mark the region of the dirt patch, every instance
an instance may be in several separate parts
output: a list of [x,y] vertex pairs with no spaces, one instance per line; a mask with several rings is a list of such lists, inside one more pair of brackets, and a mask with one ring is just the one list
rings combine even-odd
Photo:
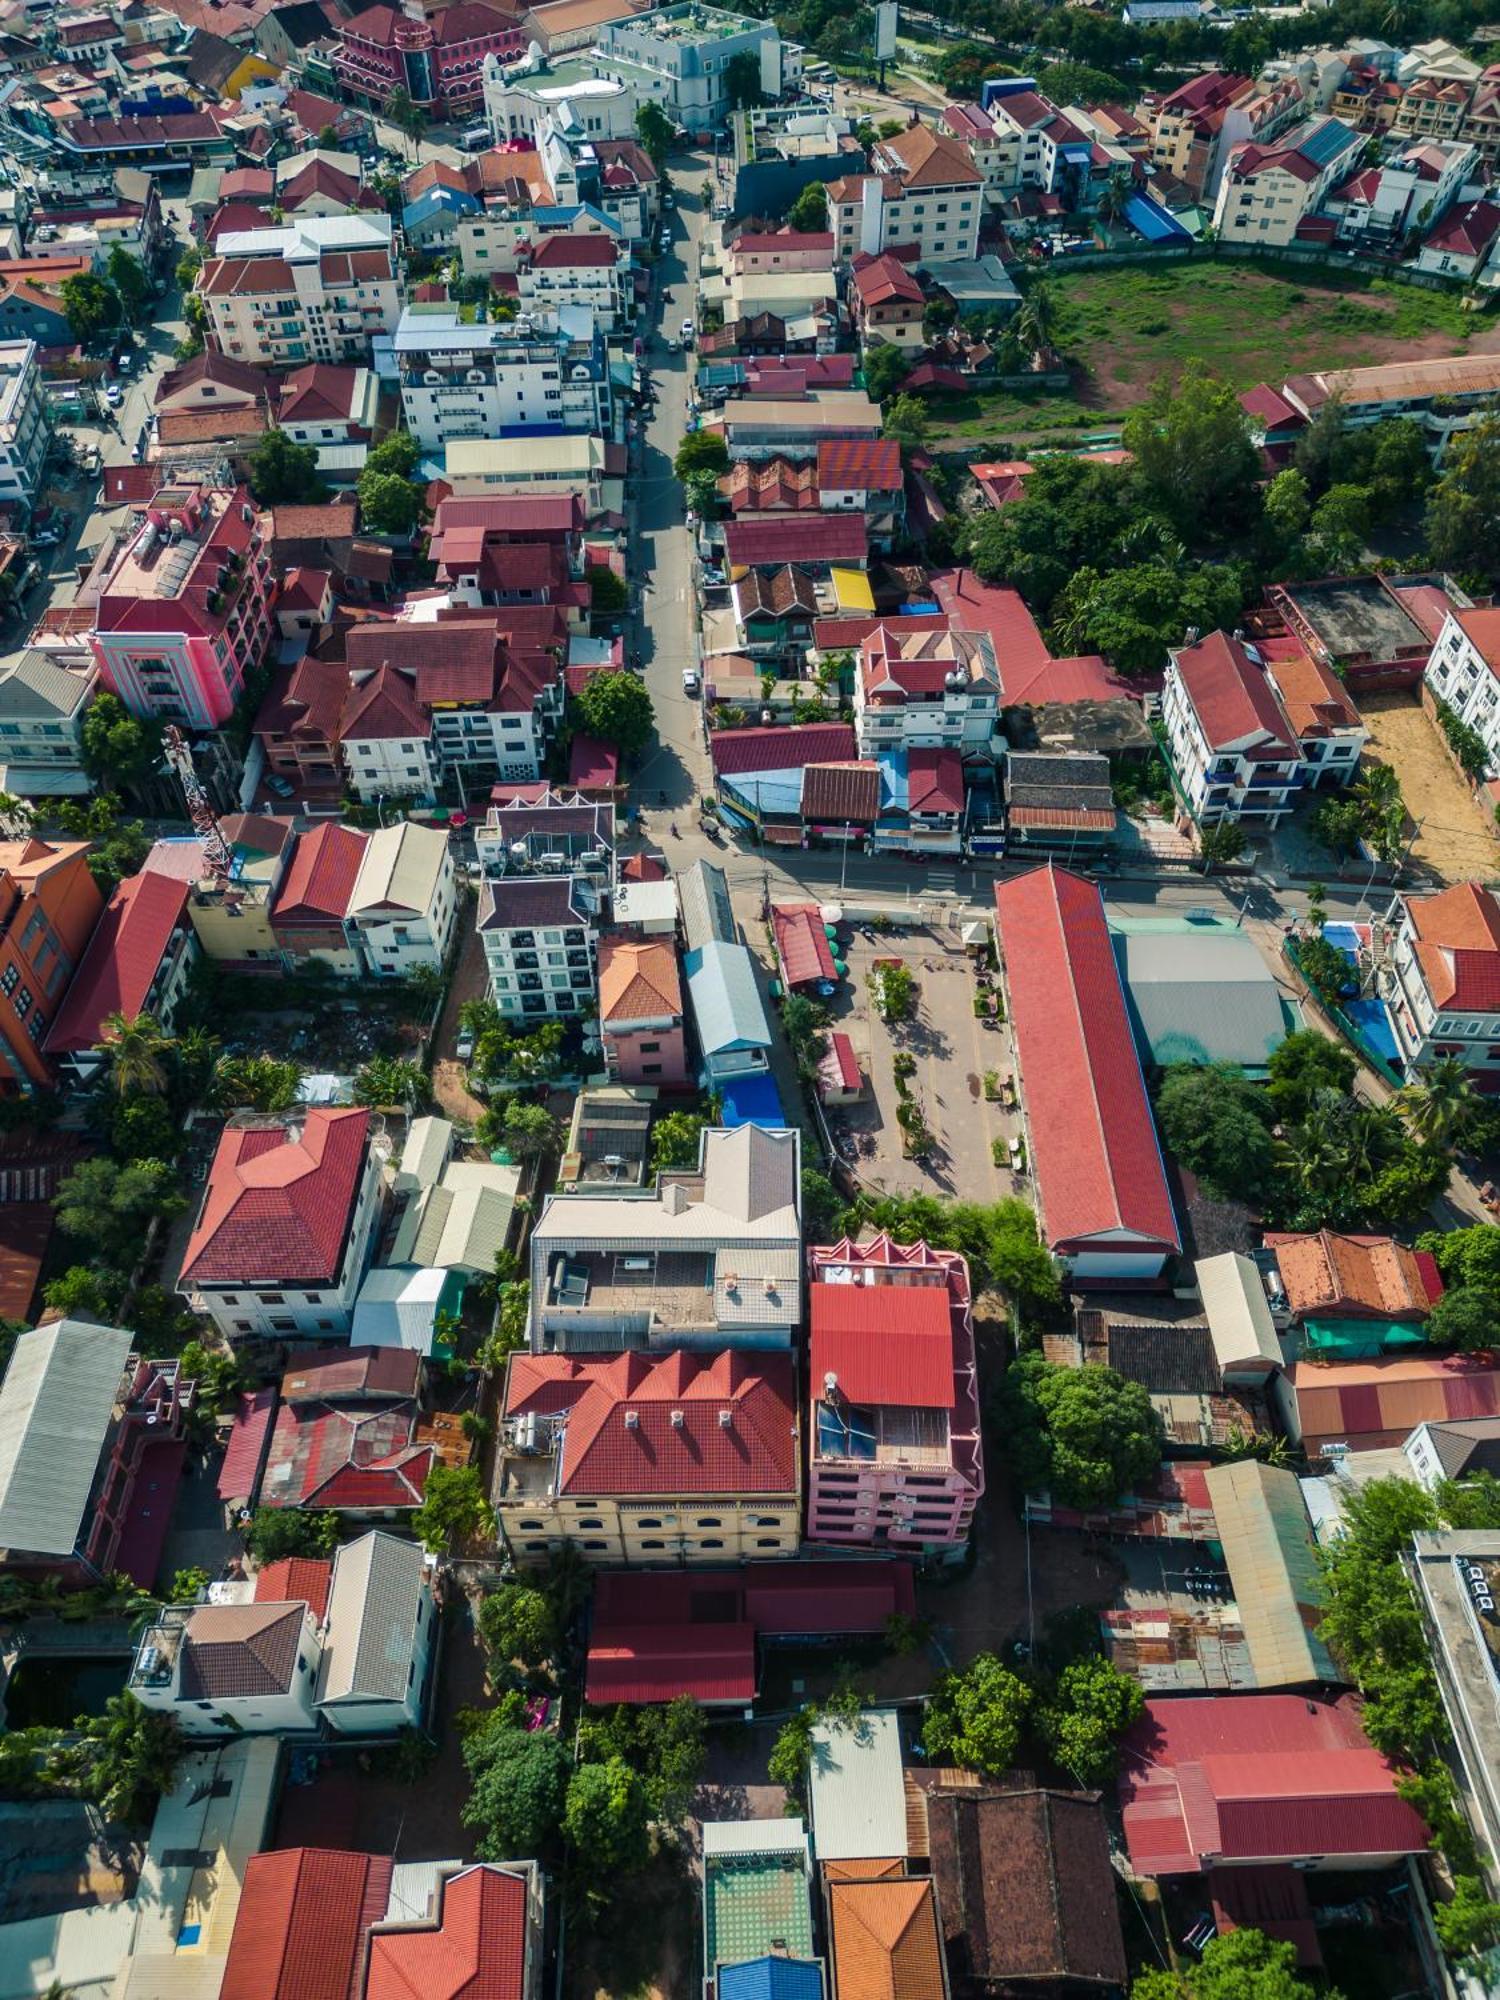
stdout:
[[1437,886],[1469,880],[1487,882],[1500,878],[1500,837],[1448,757],[1435,725],[1414,696],[1382,695],[1361,701],[1361,714],[1372,734],[1366,757],[1389,764],[1397,773],[1410,817],[1421,825],[1411,852],[1410,873]]
[[486,1108],[469,1090],[465,1068],[453,1058],[461,1008],[467,1001],[486,996],[489,990],[487,970],[481,938],[470,921],[445,1002],[436,1037],[436,1056],[432,1073],[433,1094],[440,1112],[462,1126],[473,1127]]
[[683,1850],[673,1849],[659,1854],[647,1870],[630,1878],[629,1893],[612,1899],[592,1930],[570,1929],[564,1959],[563,2000],[690,2000],[702,1990],[699,1896]]

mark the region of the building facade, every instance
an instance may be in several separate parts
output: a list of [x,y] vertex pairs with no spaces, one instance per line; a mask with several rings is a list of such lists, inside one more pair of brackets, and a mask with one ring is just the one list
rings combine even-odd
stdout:
[[1424,682],[1432,696],[1482,739],[1490,772],[1500,771],[1500,611],[1485,609],[1450,609],[1445,618],[1424,671]]
[[28,506],[35,500],[51,435],[37,348],[31,340],[0,340],[0,504],[19,502]]
[[195,289],[205,309],[209,342],[221,353],[268,369],[289,369],[308,362],[365,364],[373,336],[394,333],[403,307],[402,274],[389,217],[361,210],[347,215],[297,218],[286,225],[222,232],[200,270]]
[[1376,959],[1376,989],[1383,1002],[1404,1066],[1413,1073],[1443,1058],[1454,1058],[1467,1068],[1476,1087],[1488,1093],[1500,1091],[1500,903],[1490,891],[1469,881],[1430,896],[1396,895],[1384,923],[1384,947]]
[[1171,654],[1162,694],[1162,716],[1168,752],[1181,792],[1196,823],[1204,826],[1224,819],[1275,827],[1296,802],[1302,761],[1297,740],[1259,661],[1252,659],[1242,641],[1219,632]]
[[511,63],[526,53],[526,38],[517,15],[484,4],[484,0],[463,0],[428,16],[419,8],[375,6],[339,24],[339,46],[333,56],[333,74],[348,96],[379,111],[396,91],[404,91],[429,118],[449,120],[473,114],[483,105],[482,72],[487,58]]
[[10,1093],[50,1087],[54,1074],[43,1053],[48,1026],[84,956],[103,909],[103,898],[87,866],[88,843],[49,843],[35,838],[0,843],[0,996],[0,1072]]
[[612,20],[601,25],[591,60],[597,74],[633,87],[642,102],[653,102],[678,124],[697,134],[723,127],[730,108],[729,72],[738,57],[750,57],[760,64],[760,92],[774,101],[800,74],[800,57],[782,44],[775,24],[689,1],[633,18]]
[[592,432],[607,437],[613,434],[611,393],[604,342],[592,311],[567,305],[533,315],[529,328],[515,322],[464,324],[451,308],[407,307],[394,341],[406,426],[425,450],[438,450],[454,437],[498,438],[519,430]]

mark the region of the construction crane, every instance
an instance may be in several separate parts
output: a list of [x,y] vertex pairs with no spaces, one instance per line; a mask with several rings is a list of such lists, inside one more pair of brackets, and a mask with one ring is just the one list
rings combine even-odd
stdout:
[[231,873],[232,855],[205,788],[196,773],[190,749],[179,727],[169,723],[164,732],[164,753],[168,763],[180,782],[193,828],[201,842],[208,871],[221,883],[228,883]]

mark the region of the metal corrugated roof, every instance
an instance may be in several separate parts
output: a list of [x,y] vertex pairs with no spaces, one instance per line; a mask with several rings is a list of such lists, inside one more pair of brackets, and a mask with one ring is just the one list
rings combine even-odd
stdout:
[[907,1852],[906,1800],[897,1717],[892,1710],[867,1710],[855,1722],[827,1721],[815,1724],[811,1736],[809,1795],[814,1848],[819,1862],[901,1856]]
[[751,954],[745,946],[712,940],[688,955],[686,962],[689,989],[700,1046],[707,1057],[736,1047],[769,1048],[773,1040],[755,980]]
[[1218,1364],[1222,1370],[1256,1357],[1278,1368],[1281,1362],[1281,1350],[1259,1268],[1244,1254],[1231,1252],[1198,1261],[1195,1274]]
[[133,1337],[124,1330],[65,1319],[20,1335],[0,1389],[0,1548],[64,1557],[74,1552]]
[[393,917],[401,909],[424,915],[429,910],[437,891],[447,853],[447,835],[441,831],[407,822],[371,834],[349,899],[348,914],[352,917],[389,910]]
[[677,895],[681,910],[685,944],[689,952],[698,951],[711,942],[737,943],[738,935],[724,871],[715,865],[700,860],[676,875]]
[[1287,1034],[1289,1025],[1275,980],[1253,940],[1245,932],[1224,928],[1173,931],[1112,928],[1111,939],[1129,999],[1132,1022],[1145,1055],[1156,1064],[1229,1062],[1253,1070],[1264,1070]]
[[328,1634],[319,1676],[318,1701],[322,1703],[344,1699],[381,1699],[404,1702],[415,1645],[418,1613],[425,1589],[423,1552],[418,1545],[376,1530],[337,1550],[329,1605]]
[[1291,1687],[1339,1678],[1334,1663],[1314,1629],[1321,1616],[1319,1574],[1311,1528],[1295,1473],[1253,1460],[1210,1467],[1204,1476],[1259,1688]]

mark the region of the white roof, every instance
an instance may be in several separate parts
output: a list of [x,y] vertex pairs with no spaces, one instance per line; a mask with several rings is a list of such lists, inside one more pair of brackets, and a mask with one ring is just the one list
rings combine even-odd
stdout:
[[404,912],[425,915],[435,899],[447,851],[447,835],[438,829],[407,822],[379,830],[369,836],[347,909],[350,917],[377,916],[387,911],[393,918]]
[[451,1157],[456,1129],[450,1121],[436,1116],[423,1116],[411,1122],[401,1156],[398,1175],[410,1177],[423,1187],[437,1182]]
[[434,1321],[449,1274],[441,1268],[375,1267],[366,1276],[354,1305],[350,1339],[353,1344],[403,1348],[425,1355],[431,1345]]
[[893,1710],[864,1711],[856,1722],[836,1720],[818,1722],[812,1730],[809,1789],[813,1844],[819,1862],[904,1857],[908,1847],[905,1791],[897,1719]]
[[593,1242],[604,1246],[658,1243],[758,1245],[800,1242],[798,1134],[788,1130],[770,1131],[748,1124],[733,1131],[714,1128],[703,1134],[703,1199],[694,1201],[690,1190],[676,1183],[645,1197],[628,1190],[606,1194],[553,1195],[533,1230],[535,1249]]
[[326,217],[299,217],[290,224],[220,234],[214,247],[219,257],[278,257],[290,262],[313,261],[326,252],[389,248],[392,237],[391,217],[362,211]]
[[618,924],[625,925],[663,922],[675,926],[677,911],[677,891],[671,879],[651,882],[625,882],[620,885],[615,898],[615,915]]
[[596,472],[604,463],[604,441],[593,434],[576,434],[514,436],[501,440],[478,438],[449,440],[445,447],[446,473],[451,479],[501,473],[513,479],[547,473],[560,474]]
[[505,1245],[514,1205],[513,1189],[507,1193],[489,1186],[469,1185],[456,1189],[445,1183],[425,1188],[409,1204],[400,1221],[391,1255],[394,1263],[463,1270],[478,1276],[492,1273],[497,1252]]
[[1198,1261],[1196,1276],[1217,1360],[1222,1369],[1257,1358],[1279,1367],[1283,1356],[1259,1270],[1248,1256],[1231,1252]]
[[803,1821],[795,1816],[777,1819],[703,1823],[701,1831],[703,1857],[760,1854],[800,1853],[805,1859],[808,1849],[808,1838]]
[[132,1341],[130,1332],[66,1318],[19,1336],[0,1390],[0,1548],[57,1556],[74,1553]]
[[346,1698],[404,1701],[415,1644],[418,1613],[425,1589],[423,1552],[418,1545],[377,1529],[336,1551],[317,1700],[321,1704]]

